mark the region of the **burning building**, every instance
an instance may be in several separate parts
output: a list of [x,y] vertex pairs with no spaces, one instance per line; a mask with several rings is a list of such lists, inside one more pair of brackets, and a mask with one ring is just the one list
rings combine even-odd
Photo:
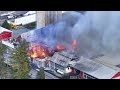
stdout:
[[[64,13],[63,18],[58,22],[53,24],[49,24],[48,26],[38,29],[36,29],[32,31],[29,32],[29,35],[28,35],[24,38],[31,43],[30,48],[29,55],[34,58],[44,58],[51,55],[51,56],[56,57],[56,61],[54,62],[58,63],[59,62],[59,58],[58,60],[57,55],[55,52],[58,52],[58,57],[61,58],[63,57],[60,54],[59,56],[59,51],[65,51],[72,52],[74,51],[79,56],[83,56],[87,58],[89,58],[97,54],[103,53],[111,54],[111,56],[114,55],[114,54],[119,56],[120,49],[119,46],[120,34],[119,27],[120,29],[119,24],[120,12],[118,11],[112,12],[114,11],[87,11],[87,12],[83,14],[76,12],[71,11],[69,12]],[[82,70],[91,75],[96,74],[98,72],[100,72],[101,68],[105,68],[103,69],[106,70],[113,72],[109,77],[107,76],[103,77],[97,76],[94,77],[98,78],[111,78],[116,72],[116,71],[109,69],[106,65],[105,67],[97,64],[93,61],[87,60],[85,60],[87,62],[84,62],[85,63],[90,62],[88,61],[92,62],[92,64],[90,63],[84,65],[82,59],[81,61],[82,65],[81,64],[76,64],[75,68],[78,69]],[[90,72],[88,69],[86,72],[86,68],[85,70],[82,68],[84,67],[87,68],[90,68]],[[91,71],[94,68],[96,68],[95,72]],[[91,65],[91,67],[86,67],[89,65]],[[102,75],[105,72],[101,72]],[[96,67],[97,65],[101,67]],[[83,67],[82,67],[79,66],[82,66],[83,64]],[[93,68],[91,68],[92,66],[93,65]],[[70,60],[69,58],[68,61]]]

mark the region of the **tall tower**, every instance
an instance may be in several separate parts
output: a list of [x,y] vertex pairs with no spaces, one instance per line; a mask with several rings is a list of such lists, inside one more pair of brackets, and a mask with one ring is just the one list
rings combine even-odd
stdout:
[[37,24],[37,28],[41,28],[45,26],[45,11],[36,11],[36,18]]
[[46,25],[53,23],[55,23],[61,19],[62,15],[62,11],[46,11],[45,16],[46,14],[45,19],[46,23],[45,21]]
[[58,21],[62,18],[62,11],[37,11],[36,14],[37,24],[37,28],[40,28],[52,23],[56,23]]

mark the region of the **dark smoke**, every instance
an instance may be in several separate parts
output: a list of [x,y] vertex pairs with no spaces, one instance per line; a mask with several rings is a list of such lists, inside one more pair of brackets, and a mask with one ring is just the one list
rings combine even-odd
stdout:
[[55,43],[62,43],[68,47],[68,45],[70,45],[72,40],[76,39],[78,43],[77,47],[81,49],[80,50],[79,54],[83,54],[89,56],[93,55],[97,53],[108,53],[118,54],[120,51],[120,13],[119,11],[89,11],[84,14],[82,14],[78,12],[70,11],[72,12],[67,12],[63,15],[63,19],[58,22],[59,23],[49,25],[44,28],[35,30],[31,36],[33,40],[34,39],[33,41],[39,42],[42,41],[46,43],[51,47],[53,47],[57,44]]

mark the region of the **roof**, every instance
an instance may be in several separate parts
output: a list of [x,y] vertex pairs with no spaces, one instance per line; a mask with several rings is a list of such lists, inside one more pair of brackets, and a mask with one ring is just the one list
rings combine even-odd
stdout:
[[32,15],[25,16],[17,18],[15,20],[16,25],[20,25],[20,24],[24,25],[34,22],[36,22],[36,14],[32,14]]
[[72,53],[67,51],[62,51],[57,53],[59,53],[59,54],[63,56],[71,59],[74,59],[79,58],[74,54],[76,53]]
[[74,55],[71,54],[67,52],[63,51],[59,52],[56,52],[51,59],[51,61],[58,64],[64,66],[62,67],[67,67],[71,61],[73,58],[74,60]]
[[4,31],[8,32],[12,32],[12,31],[0,26],[0,33],[4,32]]
[[103,56],[93,59],[95,61],[101,63],[110,67],[118,69],[115,67],[118,65],[120,65],[120,57],[118,56],[110,56],[104,55],[106,56]]
[[14,12],[12,11],[0,11],[0,16],[3,14],[7,15],[8,14]]
[[120,57],[112,56],[104,56],[94,59],[96,60],[103,61],[110,64],[115,65],[116,65],[120,64]]
[[21,29],[17,30],[12,30],[13,32],[12,38],[16,38],[23,33],[30,31],[29,29]]
[[12,36],[12,32],[2,31],[4,32],[0,33],[0,40],[4,39],[9,38]]
[[27,13],[29,11],[0,11],[0,16],[3,16],[11,14],[14,15],[19,15]]
[[29,11],[24,14],[25,15],[35,14],[37,12],[35,11]]
[[29,11],[14,11],[16,12],[12,14],[17,15],[28,13],[27,12]]
[[114,69],[109,67],[102,64],[89,59],[82,57],[81,57],[79,61],[80,62],[78,62],[71,66],[86,73],[90,75],[99,79],[110,79],[120,71],[120,69]]

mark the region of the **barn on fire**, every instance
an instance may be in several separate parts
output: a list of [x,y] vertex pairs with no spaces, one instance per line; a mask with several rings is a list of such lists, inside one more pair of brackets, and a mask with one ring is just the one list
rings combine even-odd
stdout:
[[[102,55],[98,57],[92,58],[89,59],[81,56],[80,58],[78,57],[76,58],[75,54],[68,52],[67,53],[64,49],[63,51],[57,52],[53,54],[55,55],[51,56],[51,60],[49,60],[48,64],[49,70],[53,71],[54,73],[55,74],[61,77],[62,75],[66,74],[66,68],[70,67],[72,70],[72,72],[68,75],[72,76],[76,76],[78,80],[79,79],[82,79],[80,78],[85,79],[114,79],[119,78],[120,80],[120,60],[118,59],[113,58],[113,57]],[[29,37],[31,31],[26,33],[25,33],[21,35],[22,38],[26,38]],[[75,61],[74,62],[74,63],[71,62]]]

